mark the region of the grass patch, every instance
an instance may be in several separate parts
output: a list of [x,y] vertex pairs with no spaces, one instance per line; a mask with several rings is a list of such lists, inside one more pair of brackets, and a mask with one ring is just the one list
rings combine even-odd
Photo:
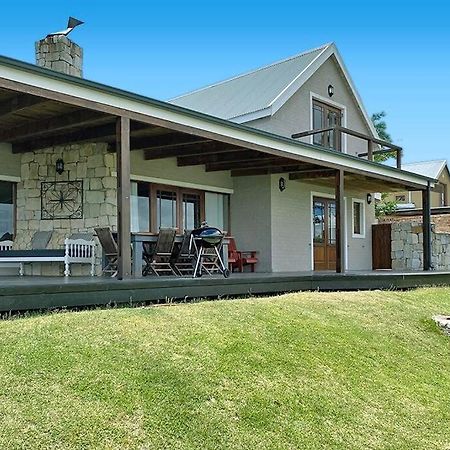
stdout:
[[450,449],[450,341],[429,318],[434,314],[450,312],[450,288],[429,288],[406,292],[310,293],[291,294],[270,298],[220,301],[157,307],[86,311],[36,316],[0,322],[0,448],[105,449],[401,449]]

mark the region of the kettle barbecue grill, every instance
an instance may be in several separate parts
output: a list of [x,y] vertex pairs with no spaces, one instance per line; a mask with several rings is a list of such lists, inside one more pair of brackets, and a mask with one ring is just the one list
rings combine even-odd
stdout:
[[216,270],[222,274],[225,278],[229,278],[230,272],[224,264],[220,254],[222,247],[222,243],[224,238],[224,234],[218,228],[205,226],[192,231],[191,238],[196,254],[193,277],[201,277],[204,272],[210,274]]

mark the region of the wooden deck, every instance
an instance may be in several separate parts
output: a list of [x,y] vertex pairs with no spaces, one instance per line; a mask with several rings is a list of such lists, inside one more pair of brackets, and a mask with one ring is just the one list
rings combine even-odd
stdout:
[[350,272],[343,274],[337,274],[333,272],[255,273],[233,274],[228,280],[221,277],[203,277],[199,279],[167,277],[151,277],[121,281],[104,277],[87,278],[75,277],[66,279],[58,277],[0,277],[0,312],[11,311],[99,305],[156,301],[168,299],[189,299],[205,297],[214,298],[226,296],[272,294],[294,291],[333,290],[402,289],[433,285],[450,285],[450,272],[409,272],[375,271],[373,272]]

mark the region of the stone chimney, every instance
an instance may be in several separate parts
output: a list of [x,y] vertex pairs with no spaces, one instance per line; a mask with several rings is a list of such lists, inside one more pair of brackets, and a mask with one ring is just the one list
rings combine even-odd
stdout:
[[36,63],[38,66],[46,68],[73,76],[82,77],[83,53],[83,49],[64,35],[53,35],[36,42],[35,46],[36,52]]

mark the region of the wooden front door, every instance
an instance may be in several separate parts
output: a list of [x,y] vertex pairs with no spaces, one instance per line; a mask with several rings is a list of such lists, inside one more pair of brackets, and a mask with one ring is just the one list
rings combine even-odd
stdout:
[[381,223],[372,225],[372,256],[373,268],[374,270],[381,269],[392,269],[391,246],[391,223]]
[[313,246],[314,270],[336,270],[336,204],[334,199],[318,198],[313,198]]

